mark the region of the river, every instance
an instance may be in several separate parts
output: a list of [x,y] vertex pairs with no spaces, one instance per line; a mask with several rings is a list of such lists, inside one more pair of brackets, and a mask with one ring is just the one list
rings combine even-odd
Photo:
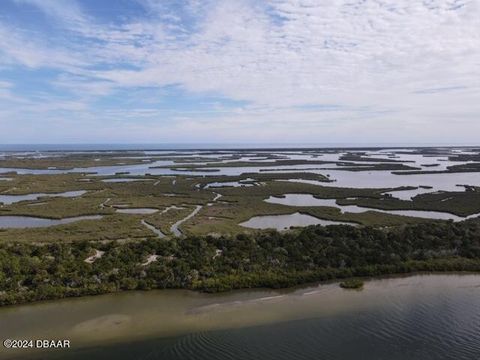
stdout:
[[0,339],[70,339],[72,347],[66,350],[0,350],[0,359],[180,359],[250,359],[353,359],[425,360],[432,359],[480,359],[480,275],[446,274],[388,278],[367,281],[363,290],[344,290],[334,283],[284,290],[248,290],[219,294],[206,294],[180,290],[164,290],[145,292],[129,292],[0,308]]

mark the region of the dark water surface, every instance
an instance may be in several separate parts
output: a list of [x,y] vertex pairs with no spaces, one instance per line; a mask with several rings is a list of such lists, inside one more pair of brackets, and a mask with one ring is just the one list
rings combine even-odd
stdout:
[[336,283],[286,291],[239,291],[226,294],[210,295],[184,291],[167,291],[133,292],[86,298],[65,300],[0,309],[0,338],[65,338],[71,340],[73,348],[65,351],[0,350],[0,358],[43,359],[179,359],[243,359],[337,359],[342,360],[359,359],[418,360],[457,359],[474,360],[480,358],[480,275],[419,275],[406,278],[396,278],[368,281],[362,291],[342,290]]

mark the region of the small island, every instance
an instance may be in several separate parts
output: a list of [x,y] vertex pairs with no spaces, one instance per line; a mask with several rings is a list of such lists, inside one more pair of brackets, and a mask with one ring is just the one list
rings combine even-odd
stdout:
[[340,287],[346,289],[362,289],[364,285],[364,283],[362,280],[358,279],[349,279],[344,281],[339,284]]

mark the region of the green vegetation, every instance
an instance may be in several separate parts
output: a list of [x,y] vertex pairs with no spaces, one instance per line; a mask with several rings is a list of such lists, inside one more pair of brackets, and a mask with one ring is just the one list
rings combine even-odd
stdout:
[[[40,244],[12,242],[0,244],[0,304],[4,305],[74,296],[91,295],[123,290],[142,289],[182,288],[213,292],[224,291],[240,288],[264,287],[279,288],[315,281],[425,271],[480,271],[480,221],[471,220],[458,223],[445,222],[434,224],[422,224],[391,228],[354,227],[342,225],[322,227],[314,226],[295,232],[280,233],[270,232],[252,235],[241,234],[235,237],[190,237],[165,240],[152,238],[144,241],[126,242],[80,242]],[[90,264],[84,260],[95,254],[97,250],[104,251],[103,255]],[[153,254],[158,255],[157,261],[144,265],[146,259]]]
[[362,280],[358,279],[347,279],[347,280],[340,282],[339,286],[345,289],[359,289],[363,288],[364,283]]
[[[308,194],[320,199],[335,199],[339,205],[356,205],[373,209],[442,211],[465,217],[480,212],[480,190],[474,186],[465,186],[465,191],[432,192],[415,196],[412,200],[399,200],[386,192],[416,189],[411,187],[373,189],[335,187],[327,175],[308,172],[301,164],[319,168],[326,164],[337,164],[336,170],[358,171],[405,170],[399,174],[413,173],[408,161],[398,161],[392,153],[381,158],[372,158],[362,151],[350,151],[338,161],[321,160],[324,155],[339,154],[338,150],[306,150],[302,152],[312,159],[289,159],[287,150],[279,154],[254,150],[171,154],[147,156],[141,152],[115,152],[69,153],[38,158],[7,156],[0,160],[0,167],[42,169],[141,164],[154,167],[158,159],[172,162],[159,167],[186,171],[178,175],[132,175],[120,168],[112,175],[100,176],[90,173],[42,174],[20,174],[10,171],[0,175],[10,180],[0,182],[0,195],[50,194],[33,200],[0,203],[0,216],[26,216],[56,219],[86,215],[103,215],[102,219],[88,220],[44,228],[0,228],[0,304],[12,304],[38,300],[103,293],[130,289],[183,288],[214,291],[254,287],[284,287],[314,281],[421,271],[480,271],[480,219],[456,223],[382,213],[374,210],[350,213],[331,206],[291,206],[265,202],[271,196],[281,197],[287,194]],[[298,228],[282,233],[244,228],[239,224],[255,216],[292,214],[296,212],[327,220],[349,222],[360,226],[345,226]],[[439,149],[417,149],[412,153],[437,156],[450,156],[453,161],[475,160],[478,154],[458,154]],[[216,174],[218,168],[259,166],[264,171],[230,176]],[[198,212],[179,226],[184,238],[175,238],[171,231],[172,225],[188,216],[198,207]],[[159,211],[147,214],[127,214],[117,212],[122,208],[153,208]],[[446,171],[475,171],[479,163],[451,165]],[[55,196],[57,192],[86,190],[83,195],[70,198]],[[344,280],[343,287],[357,287],[357,280]],[[160,230],[166,237],[161,239],[146,223]],[[104,182],[108,179],[135,179],[130,182]],[[234,182],[244,186],[211,186]],[[103,256],[84,262],[98,251]],[[151,255],[157,255],[154,262],[144,264]],[[209,172],[208,176],[200,176],[196,171]],[[288,165],[288,170],[277,168]]]
[[103,183],[99,182],[94,179],[90,181],[84,181],[88,179],[82,174],[67,174],[45,175],[18,175],[11,173],[6,173],[5,176],[13,179],[10,181],[0,181],[0,193],[3,195],[17,195],[33,193],[58,193],[66,191],[83,190],[101,190],[104,188]]
[[[383,192],[394,189],[360,189],[319,186],[327,178],[319,174],[294,172],[263,174],[248,173],[237,176],[126,176],[144,181],[110,183],[101,181],[107,178],[121,178],[125,176],[115,176],[101,177],[78,174],[30,175],[12,175],[12,181],[0,182],[1,194],[12,195],[35,193],[56,193],[75,190],[87,190],[82,196],[74,198],[48,197],[0,206],[0,215],[33,216],[56,219],[84,215],[108,215],[102,219],[45,228],[0,229],[0,241],[49,242],[65,242],[85,240],[99,241],[108,240],[138,240],[152,236],[151,231],[141,224],[141,220],[147,221],[168,236],[172,225],[186,216],[198,205],[203,206],[198,214],[181,225],[181,232],[190,235],[227,235],[259,232],[237,225],[251,217],[260,215],[289,214],[298,211],[327,220],[348,221],[364,225],[387,226],[423,222],[427,220],[379,213],[372,211],[358,214],[342,213],[335,207],[296,207],[267,203],[263,200],[271,196],[281,196],[286,193],[300,193],[311,194],[319,198],[340,199],[353,198],[380,199],[384,197]],[[122,207],[159,209],[158,213],[147,215],[117,214],[116,209]],[[211,182],[246,181],[255,186],[210,188],[205,187]],[[279,180],[317,181],[315,184]],[[220,198],[214,201],[218,193]]]
[[348,153],[344,155],[343,155],[338,159],[344,161],[365,162],[377,162],[384,163],[393,162],[391,163],[399,162],[403,163],[407,162],[414,162],[412,161],[405,161],[389,158],[382,158],[365,156],[365,153]]
[[338,163],[339,167],[335,170],[354,171],[395,171],[396,174],[399,171],[407,171],[412,172],[421,168],[414,167],[400,163],[387,163],[365,164],[360,165],[353,163]]
[[397,175],[406,175],[429,174],[434,174],[457,173],[480,172],[480,163],[467,163],[469,164],[464,164],[448,166],[446,170],[420,170],[416,171],[416,170],[402,172],[394,171],[393,173]]
[[[202,165],[200,164],[184,164],[173,167],[169,165],[157,166],[153,166],[150,168],[161,168],[184,169],[196,169],[213,168],[236,167],[262,167],[283,166],[306,165],[323,165],[328,164],[335,163],[335,161],[307,160],[280,160],[268,161],[243,161],[221,162],[210,162],[207,164]],[[204,171],[203,169],[198,171]]]
[[129,241],[145,239],[152,236],[152,232],[141,224],[139,216],[127,214],[116,214],[107,216],[99,220],[88,220],[80,221],[64,225],[38,228],[0,229],[0,242],[5,243],[14,242],[37,243],[62,243],[79,241],[92,240],[99,242],[104,241]]
[[244,181],[252,179],[256,182],[262,182],[278,180],[288,180],[292,179],[311,180],[326,182],[330,181],[326,176],[319,174],[297,171],[299,172],[275,173],[243,173],[238,176],[229,176],[225,175],[217,176],[211,176],[200,178],[196,178],[196,181],[203,186],[204,186],[210,183],[235,182],[240,181]]
[[460,216],[469,216],[480,212],[480,192],[475,188],[467,186],[467,190],[462,192],[438,192],[422,194],[415,196],[411,201],[401,200],[392,197],[368,198],[358,198],[352,200],[340,199],[336,202],[341,205],[356,205],[371,208],[389,210],[418,210],[448,212]]
[[[91,154],[79,154],[66,154],[60,157],[56,156],[39,158],[28,158],[10,157],[0,160],[0,167],[7,168],[41,169],[71,169],[77,167],[81,168],[88,167],[120,165],[129,165],[142,163],[142,159],[128,158],[123,158],[119,157],[119,154],[99,154],[95,153]],[[136,154],[129,154],[129,156],[133,156]]]

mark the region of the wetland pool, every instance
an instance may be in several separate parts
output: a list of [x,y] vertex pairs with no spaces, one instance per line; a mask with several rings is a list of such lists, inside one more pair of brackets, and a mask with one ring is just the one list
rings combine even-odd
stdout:
[[104,216],[100,215],[82,216],[64,218],[62,219],[53,219],[36,217],[24,216],[5,216],[1,215],[0,218],[0,229],[15,228],[25,228],[46,227],[67,224],[79,221],[86,220],[97,220],[102,218]]
[[373,211],[395,215],[407,216],[431,219],[460,221],[480,216],[480,213],[471,215],[467,217],[462,217],[452,214],[446,212],[434,211],[410,210],[387,210],[356,206],[358,205],[340,205],[336,203],[336,199],[322,199],[316,198],[312,195],[308,194],[285,194],[284,197],[279,197],[271,196],[267,199],[265,201],[269,203],[279,204],[293,206],[315,206],[334,207],[340,209],[342,213],[362,213],[368,211]]
[[331,221],[318,218],[305,214],[297,213],[282,215],[274,215],[256,216],[251,218],[247,221],[240,223],[239,225],[244,227],[256,229],[270,229],[285,230],[296,226],[300,227],[312,225],[337,225],[342,224],[356,226],[357,224],[351,222]]
[[117,213],[132,214],[151,214],[155,213],[159,211],[159,209],[153,208],[121,208],[116,210]]
[[76,197],[81,196],[88,191],[82,190],[78,191],[70,191],[59,193],[36,193],[21,195],[0,195],[0,203],[7,204],[12,204],[17,202],[29,200],[28,201],[36,200],[42,197]]

